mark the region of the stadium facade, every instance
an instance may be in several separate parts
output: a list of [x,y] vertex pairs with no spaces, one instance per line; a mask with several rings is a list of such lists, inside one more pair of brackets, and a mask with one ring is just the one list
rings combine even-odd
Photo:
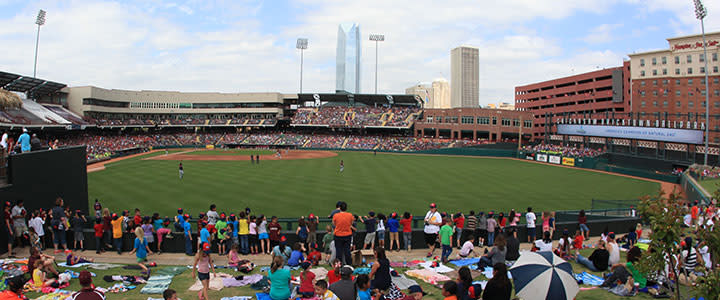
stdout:
[[533,117],[532,112],[496,109],[474,108],[454,108],[450,109],[424,109],[423,117],[417,121],[414,128],[416,137],[450,138],[455,139],[482,139],[492,141],[516,140],[521,133],[524,141],[532,141]]
[[360,81],[361,75],[360,71],[361,49],[361,37],[359,24],[355,23],[343,23],[338,26],[338,33],[336,55],[336,92],[341,93],[345,93],[356,94],[360,93]]

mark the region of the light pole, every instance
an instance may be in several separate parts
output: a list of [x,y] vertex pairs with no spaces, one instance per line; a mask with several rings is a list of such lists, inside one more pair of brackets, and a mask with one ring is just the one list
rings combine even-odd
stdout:
[[371,41],[375,41],[376,48],[375,75],[375,93],[376,95],[378,91],[377,87],[378,77],[378,42],[382,42],[385,38],[384,35],[380,34],[370,34],[369,39]]
[[46,11],[40,9],[36,18],[36,20],[35,24],[38,24],[36,43],[35,55],[34,64],[33,77],[36,78],[36,73],[37,61],[38,51],[39,39],[40,27],[45,24],[45,21]]
[[709,86],[708,77],[708,67],[707,46],[705,37],[704,26],[704,19],[707,15],[707,11],[700,0],[694,0],[695,10],[696,17],[701,21],[701,28],[702,32],[704,57],[705,81],[705,142],[704,161],[704,165],[707,165],[708,161],[709,139],[709,93],[708,84]]
[[308,39],[306,38],[299,38],[297,39],[296,48],[301,50],[301,54],[300,75],[300,93],[303,93],[302,92],[303,67],[304,51],[308,46]]

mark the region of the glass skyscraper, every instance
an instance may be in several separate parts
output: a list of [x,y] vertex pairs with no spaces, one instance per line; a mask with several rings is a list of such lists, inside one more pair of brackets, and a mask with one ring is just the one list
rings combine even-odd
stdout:
[[345,92],[355,94],[360,93],[360,67],[361,47],[360,43],[361,39],[359,27],[358,23],[346,23],[339,25],[337,42],[336,71],[336,92]]

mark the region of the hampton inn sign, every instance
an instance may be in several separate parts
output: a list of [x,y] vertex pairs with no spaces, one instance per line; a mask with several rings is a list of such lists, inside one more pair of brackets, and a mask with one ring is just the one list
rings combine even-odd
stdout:
[[[694,43],[678,44],[673,45],[672,51],[679,50],[702,48],[702,42],[698,42]],[[716,40],[712,40],[714,41],[708,41],[706,46],[710,47],[718,45],[720,43]]]

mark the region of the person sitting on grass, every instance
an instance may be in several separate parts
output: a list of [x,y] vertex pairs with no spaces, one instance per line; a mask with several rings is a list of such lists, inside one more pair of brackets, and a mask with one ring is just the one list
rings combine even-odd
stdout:
[[500,233],[494,241],[494,245],[490,252],[483,255],[478,263],[478,267],[482,270],[486,267],[493,266],[498,263],[505,263],[505,259],[507,251],[506,244],[505,235]]
[[105,300],[105,296],[103,292],[96,290],[92,283],[92,275],[88,270],[84,270],[79,273],[78,279],[81,286],[81,290],[72,294],[72,296],[68,299],[79,300]]
[[300,285],[297,289],[297,293],[300,297],[304,299],[308,299],[313,297],[315,293],[314,284],[315,278],[315,274],[307,269],[311,266],[311,262],[305,261],[300,264],[300,265],[303,270],[300,274]]
[[293,246],[293,250],[288,260],[287,261],[287,265],[291,267],[296,267],[300,265],[300,264],[304,259],[303,254],[304,250],[305,250],[301,242],[296,242]]
[[443,284],[442,291],[442,296],[445,297],[444,300],[458,300],[457,293],[457,283],[453,281],[448,281]]
[[68,266],[72,266],[78,264],[86,263],[90,263],[94,262],[94,259],[75,255],[73,252],[69,252],[66,258],[66,265]]
[[28,260],[28,273],[32,274],[36,261],[41,261],[41,267],[44,272],[48,272],[52,273],[56,276],[60,275],[55,267],[55,257],[41,253],[39,249],[35,247],[31,247],[30,252],[30,256]]
[[456,259],[461,259],[475,256],[476,254],[474,251],[474,245],[473,243],[474,237],[472,234],[468,235],[467,234],[467,239],[463,244],[458,254],[458,258]]
[[637,247],[632,247],[627,253],[627,263],[624,264],[620,263],[612,265],[611,268],[612,273],[607,276],[601,287],[613,287],[618,281],[624,284],[628,281],[628,278],[632,278],[634,282],[638,284],[638,288],[642,290],[646,288],[647,280],[641,272],[637,268],[640,259],[642,255],[641,249]]
[[318,246],[316,243],[312,243],[308,245],[309,247],[309,252],[307,256],[307,260],[310,261],[313,266],[317,266],[322,259],[322,255],[320,251],[317,250]]
[[328,285],[327,281],[323,280],[318,280],[315,284],[314,290],[315,292],[316,297],[321,300],[339,300],[339,299],[333,292],[328,289]]
[[554,250],[555,254],[564,259],[566,259],[570,256],[571,244],[568,231],[565,229],[562,234],[560,240],[559,238],[558,247]]
[[175,290],[171,289],[165,289],[167,290],[163,291],[163,299],[166,300],[178,300],[177,293]]
[[292,249],[288,246],[287,245],[287,239],[285,236],[281,236],[279,240],[279,244],[272,249],[272,257],[278,257],[282,258],[285,263],[290,257],[292,252]]
[[357,300],[371,300],[370,282],[369,277],[367,274],[361,274],[356,278],[355,283],[355,289],[357,292]]
[[591,271],[596,272],[602,272],[608,269],[609,252],[605,249],[605,243],[603,240],[599,240],[596,248],[588,258],[583,257],[577,249],[575,252],[575,258],[576,262],[586,267]]
[[581,230],[576,230],[575,236],[573,240],[573,248],[576,249],[582,249],[584,248],[583,243],[585,238]]
[[144,262],[147,261],[147,255],[152,253],[145,238],[144,233],[142,227],[136,227],[135,232],[136,238],[134,242],[134,247],[130,254],[136,253],[136,258],[137,264],[144,270],[140,273],[149,278],[150,274],[150,271],[147,266],[145,266]]
[[493,266],[493,276],[487,283],[483,292],[482,297],[483,300],[510,300],[511,295],[512,291],[512,284],[509,279],[507,275],[508,271],[506,265],[503,263],[498,263]]
[[228,258],[228,266],[233,267],[237,267],[240,261],[240,259],[238,253],[239,247],[237,244],[233,245],[232,245],[231,249],[227,256]]
[[51,279],[47,278],[45,272],[42,271],[42,263],[39,259],[35,261],[33,272],[32,270],[33,288],[40,289],[44,287],[58,287],[56,279]]
[[289,269],[283,268],[285,261],[281,256],[275,256],[271,265],[271,268],[267,276],[270,281],[270,288],[269,295],[272,300],[286,300],[290,298],[291,292],[290,287],[291,275]]

